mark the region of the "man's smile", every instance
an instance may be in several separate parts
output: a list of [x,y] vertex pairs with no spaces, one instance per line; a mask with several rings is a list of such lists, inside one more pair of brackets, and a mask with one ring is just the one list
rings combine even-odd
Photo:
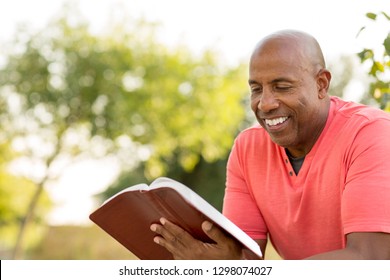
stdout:
[[264,119],[265,124],[270,127],[273,127],[281,124],[287,121],[288,119],[288,117],[279,117],[275,118],[269,119]]

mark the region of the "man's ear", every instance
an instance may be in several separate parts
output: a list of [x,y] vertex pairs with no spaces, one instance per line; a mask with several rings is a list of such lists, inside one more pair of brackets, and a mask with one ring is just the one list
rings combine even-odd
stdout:
[[321,69],[318,74],[317,76],[317,80],[318,94],[319,98],[322,99],[326,97],[329,89],[331,78],[331,72],[326,69]]

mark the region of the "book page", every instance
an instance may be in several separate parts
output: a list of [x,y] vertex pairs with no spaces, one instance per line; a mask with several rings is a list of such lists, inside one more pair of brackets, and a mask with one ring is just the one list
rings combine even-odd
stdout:
[[119,195],[126,192],[131,191],[139,191],[145,190],[146,192],[149,188],[150,187],[146,184],[139,184],[135,185],[128,187],[117,193],[111,197],[104,201],[102,205],[106,204],[108,202]]

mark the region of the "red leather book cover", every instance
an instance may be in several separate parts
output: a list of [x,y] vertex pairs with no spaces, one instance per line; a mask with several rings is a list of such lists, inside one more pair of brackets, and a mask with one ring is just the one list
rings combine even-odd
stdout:
[[159,245],[154,243],[153,239],[156,234],[150,230],[151,224],[158,223],[161,217],[166,218],[190,233],[193,237],[204,242],[214,242],[201,230],[201,224],[207,219],[231,236],[233,236],[255,255],[262,257],[261,252],[256,242],[249,237],[240,229],[202,198],[187,187],[173,180],[166,178],[159,178],[149,186],[142,184],[131,187],[121,192],[108,200],[94,212],[90,215],[90,219],[129,250],[140,259],[147,260],[172,259],[172,255],[165,249]]

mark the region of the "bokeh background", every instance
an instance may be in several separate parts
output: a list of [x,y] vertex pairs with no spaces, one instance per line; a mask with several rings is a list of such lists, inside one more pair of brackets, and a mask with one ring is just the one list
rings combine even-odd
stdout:
[[[76,1],[14,0],[0,2],[0,259],[135,259],[133,255],[88,220],[89,214],[111,195],[133,184],[149,183],[158,176],[172,177],[189,186],[220,210],[224,191],[226,161],[235,136],[243,129],[255,123],[248,107],[247,65],[249,56],[256,42],[264,36],[280,29],[298,29],[313,34],[322,46],[329,68],[333,74],[331,94],[389,111],[390,51],[390,8],[386,0],[364,1],[360,2],[341,0],[322,3],[305,0],[290,1],[230,0],[194,1],[164,0],[82,0]],[[267,258],[278,259],[277,254],[271,249],[267,254]]]

